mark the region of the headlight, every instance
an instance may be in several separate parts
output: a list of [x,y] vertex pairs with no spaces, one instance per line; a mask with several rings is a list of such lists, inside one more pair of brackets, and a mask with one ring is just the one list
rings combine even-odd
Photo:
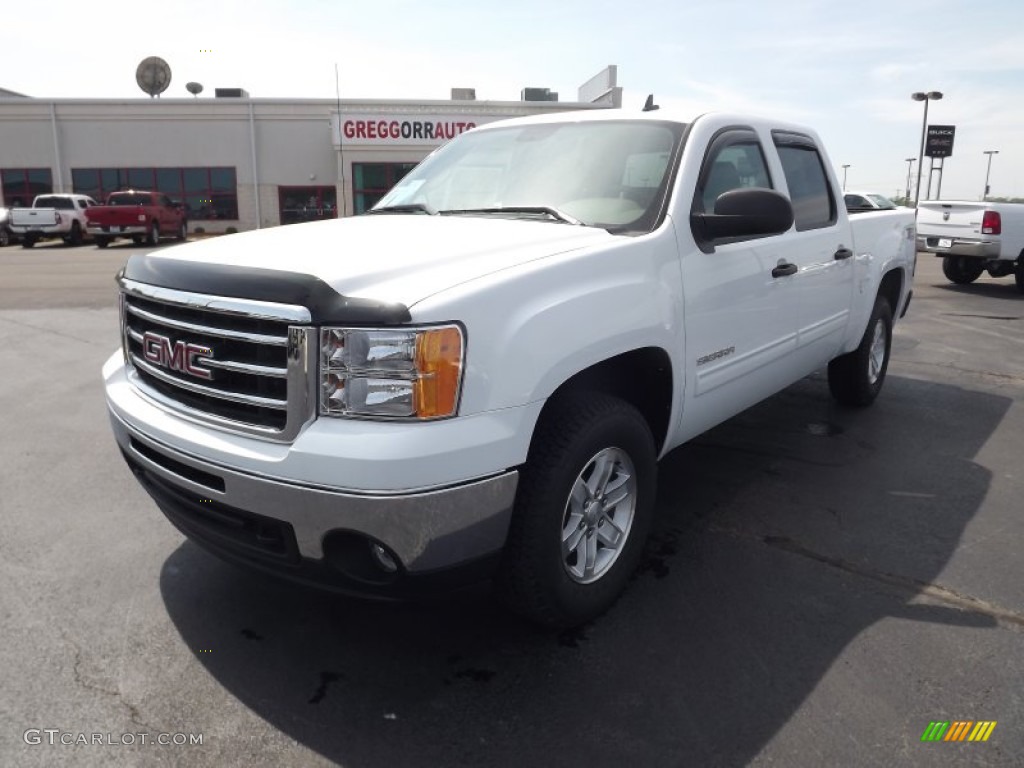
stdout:
[[409,419],[430,419],[454,416],[457,410],[464,353],[463,333],[459,326],[448,325],[428,328],[375,330],[325,327],[320,332],[320,377],[321,383],[320,414],[326,416],[349,417],[375,417]]

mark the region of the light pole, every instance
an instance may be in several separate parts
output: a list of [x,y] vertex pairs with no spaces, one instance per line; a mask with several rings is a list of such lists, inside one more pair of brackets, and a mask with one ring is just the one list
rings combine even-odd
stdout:
[[992,156],[999,153],[999,150],[987,150],[982,153],[988,155],[988,160],[983,198],[983,201],[987,200],[987,196],[989,192],[989,180],[992,160]]
[[852,166],[849,164],[844,164],[841,166],[843,170],[843,183],[842,188],[844,192],[846,191],[847,177],[847,169]]
[[936,91],[930,92],[916,92],[911,95],[912,100],[924,102],[924,112],[921,135],[920,150],[918,160],[918,169],[917,184],[915,192],[915,209],[920,199],[920,186],[927,129],[928,104],[930,100],[938,100],[943,98],[943,93]]
[[908,170],[906,184],[906,201],[909,205],[910,197],[910,187],[913,163],[918,159],[916,158],[913,157],[905,159],[908,163]]

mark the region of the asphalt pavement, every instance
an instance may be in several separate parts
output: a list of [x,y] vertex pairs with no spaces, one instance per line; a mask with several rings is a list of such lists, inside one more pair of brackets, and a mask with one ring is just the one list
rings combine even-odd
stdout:
[[[1024,318],[1024,298],[1007,278],[951,287],[933,257],[921,254],[911,312],[898,326],[886,387],[872,409],[851,411],[832,404],[823,375],[814,375],[671,453],[661,464],[658,525],[642,567],[624,597],[602,618],[574,632],[542,632],[507,615],[484,592],[418,605],[374,604],[306,591],[222,563],[179,536],[135,482],[115,449],[103,400],[99,368],[119,343],[113,275],[136,246],[68,248],[43,244],[32,250],[0,248],[0,521],[0,765],[35,766],[575,766],[987,766],[1024,764]],[[932,721],[997,722],[987,742],[921,742]]]

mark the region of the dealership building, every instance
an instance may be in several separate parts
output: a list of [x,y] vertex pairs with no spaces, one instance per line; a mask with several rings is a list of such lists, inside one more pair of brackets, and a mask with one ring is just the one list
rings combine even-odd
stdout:
[[0,89],[0,206],[30,205],[35,195],[52,192],[80,192],[101,201],[111,192],[127,188],[154,189],[186,204],[191,231],[222,232],[229,227],[244,230],[361,213],[373,206],[394,183],[437,147],[465,130],[500,119],[566,110],[618,107],[622,99],[615,66],[609,66],[581,86],[575,102],[564,102],[548,89],[525,88],[519,101],[476,101],[473,89],[455,88],[449,101],[252,98],[241,88],[218,88],[210,98],[68,99],[29,98]]

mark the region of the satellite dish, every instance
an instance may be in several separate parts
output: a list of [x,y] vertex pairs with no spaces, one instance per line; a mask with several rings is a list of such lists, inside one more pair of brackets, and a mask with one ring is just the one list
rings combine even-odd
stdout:
[[167,89],[171,81],[171,69],[165,60],[156,56],[145,58],[138,66],[136,72],[136,81],[140,88],[152,97],[157,96]]
[[197,82],[188,82],[185,86],[188,92],[189,92],[195,97],[203,91],[203,85]]

